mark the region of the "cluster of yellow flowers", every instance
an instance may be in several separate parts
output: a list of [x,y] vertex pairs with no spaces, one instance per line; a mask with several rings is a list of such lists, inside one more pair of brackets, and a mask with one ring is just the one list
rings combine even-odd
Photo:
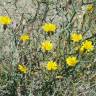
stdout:
[[[82,43],[80,50],[80,52],[84,52],[84,50],[87,50],[87,52],[91,51],[95,48],[94,47],[92,43],[92,41],[86,40]],[[73,33],[71,36],[71,40],[74,42],[78,42],[83,39],[82,35],[81,34]]]
[[[50,23],[46,23],[42,26],[42,30],[43,28],[44,32],[51,33],[55,32],[57,28],[58,27],[54,24]],[[43,51],[51,51],[53,48],[53,44],[50,42],[52,41],[46,40],[43,42],[42,41],[41,47]]]
[[[88,52],[92,50],[93,50],[94,46],[93,46],[91,41],[85,40],[81,45],[80,49],[80,53],[81,51],[84,52],[84,50],[87,50]],[[44,52],[47,51],[49,51],[53,49],[53,44],[50,42],[52,41],[46,40],[41,43],[41,47]],[[66,59],[66,63],[67,65],[72,67],[76,65],[79,61],[76,56],[68,56]],[[58,69],[58,64],[57,63],[53,61],[49,61],[47,64],[46,69],[49,71],[54,71]],[[83,38],[81,34],[80,34],[75,33],[71,34],[71,40],[74,42],[80,42],[78,41],[82,40],[82,38]],[[27,70],[25,66],[23,66],[19,65],[19,70],[24,73],[26,73],[26,69]],[[29,40],[29,37],[26,35],[22,35],[20,39],[20,40],[24,41]]]
[[[78,50],[82,53],[86,51],[87,52],[91,51],[95,48],[94,47],[92,43],[93,42],[89,40],[85,40],[81,45],[79,48],[81,50]],[[56,32],[57,26],[55,24],[49,23],[45,23],[42,27],[43,31],[47,33],[52,33]],[[50,51],[54,48],[53,44],[50,40],[46,40],[41,43],[41,48],[43,52]],[[68,56],[66,59],[66,63],[67,65],[72,67],[76,65],[79,61],[77,57],[75,56]],[[46,66],[46,69],[50,71],[54,70],[52,71],[54,71],[58,69],[59,68],[57,63],[54,61],[49,61]],[[76,43],[81,41],[83,38],[82,34],[77,33],[73,33],[72,32],[71,37],[70,39],[74,42],[76,42]],[[12,23],[12,19],[7,16],[0,16],[0,24],[7,25]],[[19,64],[18,67],[19,71],[23,73],[27,73],[28,69],[25,65]],[[28,41],[30,39],[29,35],[25,34],[21,35],[19,39],[24,42]],[[90,4],[86,6],[86,11],[91,12],[94,10],[94,6],[91,4]],[[57,78],[59,78],[58,76]]]
[[[94,44],[93,46],[92,41],[88,40],[86,40],[80,45],[82,46],[76,47],[76,51],[77,49],[81,49],[79,50],[80,52],[81,53],[88,52],[93,50],[94,48]],[[66,58],[66,63],[70,66],[74,66],[79,62],[77,58],[74,56],[70,56]],[[74,42],[78,42],[83,39],[82,35],[80,34],[75,33],[71,34],[71,40]]]
[[[50,23],[46,23],[42,26],[42,30],[43,28],[44,32],[51,33],[55,32],[57,28],[58,27],[54,24]],[[50,40],[46,40],[41,43],[41,47],[44,52],[49,51],[51,51],[53,49],[53,45]],[[53,61],[49,61],[47,64],[46,69],[50,71],[54,71],[58,69],[58,64],[57,63]]]

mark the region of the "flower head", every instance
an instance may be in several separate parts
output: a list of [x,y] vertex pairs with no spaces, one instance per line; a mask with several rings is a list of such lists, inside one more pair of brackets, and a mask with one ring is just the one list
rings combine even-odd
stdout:
[[54,71],[58,69],[58,67],[57,63],[53,61],[49,61],[47,64],[46,68],[48,69],[46,70],[53,71]]
[[41,47],[43,51],[49,51],[53,49],[53,44],[48,40],[44,40],[46,41],[42,42]]
[[88,12],[91,13],[94,11],[94,5],[93,4],[90,4],[82,6],[82,10],[84,14]]
[[87,40],[82,43],[82,47],[81,47],[84,51],[84,49],[88,51],[92,51],[94,47],[92,44],[92,41]]
[[42,27],[42,29],[46,32],[55,32],[57,27],[55,24],[49,23],[45,23]]
[[20,64],[19,63],[18,68],[21,73],[27,73],[28,69],[25,65]]
[[6,25],[11,24],[12,20],[7,16],[0,16],[0,24]]
[[88,4],[87,6],[87,10],[88,12],[92,12],[94,9],[94,8],[93,4]]
[[71,36],[71,40],[73,40],[75,42],[80,42],[78,41],[82,40],[82,35],[81,34],[73,33]]
[[21,35],[20,40],[24,42],[29,40],[30,39],[29,35],[23,34],[25,35]]
[[73,56],[70,56],[66,58],[66,63],[70,66],[75,66],[78,62],[77,58]]

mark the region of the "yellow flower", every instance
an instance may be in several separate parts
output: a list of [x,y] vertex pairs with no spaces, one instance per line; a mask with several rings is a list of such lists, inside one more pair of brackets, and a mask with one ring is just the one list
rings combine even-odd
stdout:
[[92,4],[87,4],[89,5],[85,5],[81,7],[82,9],[83,14],[86,14],[88,11],[88,13],[92,13],[94,10],[94,5]]
[[28,69],[25,65],[19,64],[18,67],[19,71],[23,73],[27,73]]
[[87,50],[88,51],[92,51],[94,47],[92,44],[92,41],[87,40],[82,43],[82,47],[80,48],[83,48]]
[[71,40],[73,40],[75,42],[80,42],[78,41],[82,40],[82,35],[81,34],[73,33],[71,36]]
[[94,9],[94,8],[93,4],[88,4],[87,6],[87,10],[88,12],[92,12]]
[[0,24],[6,25],[11,24],[12,20],[7,16],[0,16]]
[[55,24],[49,23],[45,23],[42,27],[42,29],[46,32],[55,32],[57,27]]
[[41,47],[43,51],[49,51],[53,49],[53,44],[48,40],[44,40],[46,41],[42,42]]
[[24,42],[29,40],[30,39],[29,35],[24,34],[24,36],[23,34],[20,38],[20,40]]
[[78,62],[77,58],[73,56],[70,56],[66,58],[66,63],[70,66],[75,66]]
[[58,67],[57,63],[53,61],[49,61],[47,64],[46,68],[48,69],[46,70],[52,71],[53,70],[54,71],[58,69]]

